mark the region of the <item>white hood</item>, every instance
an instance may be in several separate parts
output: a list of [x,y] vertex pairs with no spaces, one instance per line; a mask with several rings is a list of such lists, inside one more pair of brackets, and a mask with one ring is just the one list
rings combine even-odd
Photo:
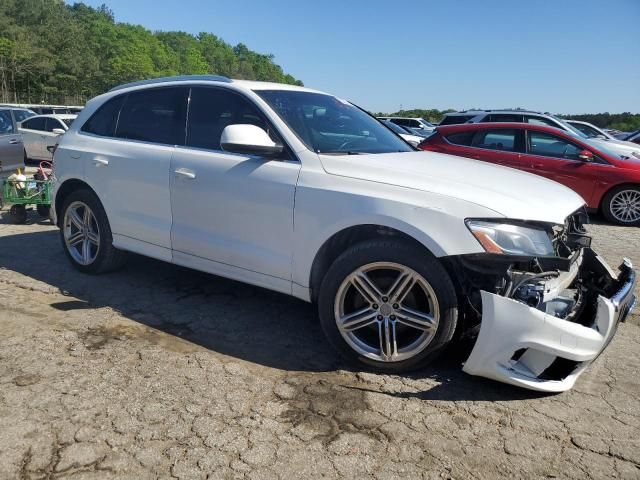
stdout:
[[330,174],[404,187],[456,198],[490,209],[507,218],[550,222],[562,224],[566,217],[584,205],[584,200],[575,192],[560,184],[535,175],[509,168],[460,157],[432,152],[410,152],[401,153],[336,156],[320,155],[325,171]]

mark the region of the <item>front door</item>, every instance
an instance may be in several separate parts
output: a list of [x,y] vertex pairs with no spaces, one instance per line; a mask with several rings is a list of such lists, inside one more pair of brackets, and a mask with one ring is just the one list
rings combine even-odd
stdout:
[[541,131],[527,130],[527,152],[523,157],[526,171],[551,179],[572,189],[583,197],[589,204],[595,186],[599,179],[598,168],[592,168],[590,162],[581,161],[578,155],[584,148],[562,137]]
[[[300,163],[289,153],[284,153],[282,158],[267,158],[256,155],[243,155],[224,152],[220,146],[220,137],[225,127],[232,124],[253,124],[266,130],[275,140],[280,141],[270,124],[252,102],[240,94],[227,89],[203,86],[191,88],[186,147],[177,147],[171,165],[171,199],[173,223],[171,234],[174,261],[224,275],[281,290],[285,290],[291,279],[294,198]],[[198,259],[210,261],[206,265]]]

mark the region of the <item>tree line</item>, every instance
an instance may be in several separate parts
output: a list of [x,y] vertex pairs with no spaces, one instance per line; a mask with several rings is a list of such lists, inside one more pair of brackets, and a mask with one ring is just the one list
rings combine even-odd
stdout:
[[[627,112],[616,114],[606,113],[588,114],[562,114],[557,116],[564,119],[571,119],[583,121],[591,123],[601,128],[614,129],[626,132],[631,132],[640,129],[640,114],[635,114]],[[403,110],[391,113],[377,113],[376,116],[392,116],[422,118],[428,121],[436,124],[440,122],[446,113],[454,112],[457,110],[449,109],[444,110],[432,109],[415,109]]]
[[152,32],[141,26],[115,22],[113,12],[105,5],[95,9],[79,2],[69,6],[62,0],[0,0],[0,102],[15,103],[83,104],[88,99],[124,82],[156,77],[186,74],[218,74],[240,79],[260,80],[302,85],[300,81],[285,72],[274,61],[273,55],[257,53],[241,43],[233,46],[211,33],[190,34],[176,31]]

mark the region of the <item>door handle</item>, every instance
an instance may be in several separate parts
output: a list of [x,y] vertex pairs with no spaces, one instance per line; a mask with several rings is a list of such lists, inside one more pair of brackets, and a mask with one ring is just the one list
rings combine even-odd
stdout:
[[179,176],[182,176],[189,179],[193,179],[197,178],[195,172],[185,168],[178,168],[180,169],[176,169],[174,173]]
[[10,141],[9,139],[9,144],[14,145],[18,144],[19,142],[19,140],[17,139],[11,139]]
[[545,165],[541,164],[532,164],[532,166],[531,164],[532,168],[541,168]]
[[105,159],[97,158],[93,160],[93,163],[96,168],[97,167],[107,166],[109,165],[109,161]]

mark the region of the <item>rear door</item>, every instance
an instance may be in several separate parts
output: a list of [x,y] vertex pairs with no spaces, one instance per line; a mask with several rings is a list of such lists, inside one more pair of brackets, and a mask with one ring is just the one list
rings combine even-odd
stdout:
[[134,91],[111,99],[102,106],[81,128],[82,144],[73,142],[84,151],[70,152],[71,157],[84,159],[86,177],[105,207],[116,243],[134,251],[165,260],[171,260],[171,227],[172,221],[169,182],[169,170],[175,145],[184,145],[188,88],[182,87],[159,87]]
[[4,176],[17,168],[24,166],[24,159],[22,138],[16,127],[13,117],[9,109],[0,110],[0,173]]
[[589,202],[593,194],[595,185],[599,181],[598,162],[585,162],[579,158],[579,153],[585,148],[560,136],[536,130],[527,130],[526,152],[522,157],[525,161],[525,170],[558,182],[574,190]]

